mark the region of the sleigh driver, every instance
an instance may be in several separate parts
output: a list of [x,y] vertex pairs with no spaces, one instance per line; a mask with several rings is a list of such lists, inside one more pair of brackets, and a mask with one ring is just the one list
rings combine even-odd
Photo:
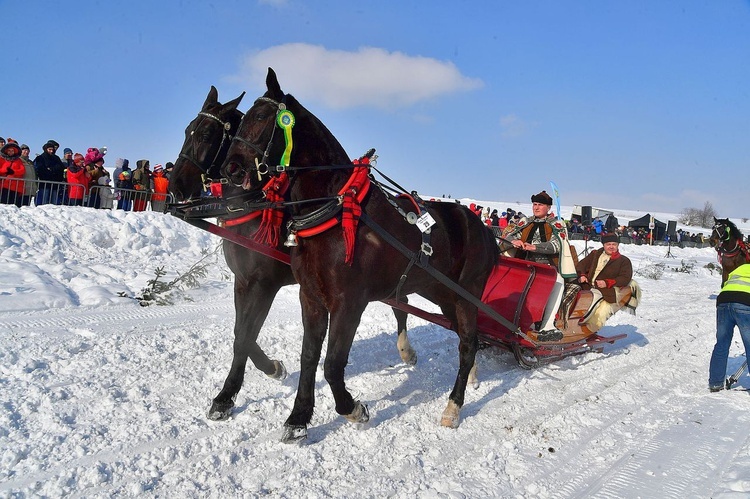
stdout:
[[606,235],[602,238],[603,248],[592,253],[579,263],[569,243],[564,223],[553,216],[550,212],[553,201],[545,190],[531,197],[533,215],[507,227],[504,232],[501,247],[507,255],[553,266],[557,271],[556,281],[548,298],[542,320],[535,324],[537,342],[556,342],[567,336],[570,340],[591,335],[600,329],[608,318],[622,308],[634,311],[640,298],[640,290],[632,277],[632,266],[629,259],[618,252],[619,244],[616,234]]
[[574,281],[577,277],[574,261],[567,238],[565,226],[562,221],[557,219],[550,212],[553,200],[546,190],[531,196],[533,216],[520,219],[517,223],[509,224],[503,233],[505,247],[501,246],[509,256],[551,265],[558,271],[557,278],[547,302],[543,318],[537,327],[537,340],[542,342],[557,341],[563,338],[563,332],[555,327],[556,315],[563,297],[566,280]]

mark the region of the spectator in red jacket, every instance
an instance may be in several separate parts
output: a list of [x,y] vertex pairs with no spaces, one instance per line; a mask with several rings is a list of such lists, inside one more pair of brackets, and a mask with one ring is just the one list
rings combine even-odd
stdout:
[[0,148],[0,177],[4,177],[0,185],[0,203],[5,204],[14,204],[19,207],[22,205],[25,183],[24,179],[26,167],[20,158],[21,154],[20,146],[14,140],[6,144]]
[[153,189],[154,193],[151,199],[151,209],[154,211],[164,212],[166,207],[166,203],[168,187],[169,182],[165,174],[163,166],[161,164],[157,164],[154,168],[152,176]]
[[88,193],[91,176],[86,169],[84,163],[84,156],[77,152],[71,160],[70,164],[67,168],[68,196],[68,200],[67,204],[74,206],[83,206],[84,196]]

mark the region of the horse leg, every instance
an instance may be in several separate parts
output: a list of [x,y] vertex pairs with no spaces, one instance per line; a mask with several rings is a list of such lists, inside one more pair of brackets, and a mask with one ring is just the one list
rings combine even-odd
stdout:
[[476,354],[478,347],[478,340],[476,332],[476,325],[477,311],[476,306],[462,300],[456,304],[457,327],[459,338],[459,368],[456,380],[447,405],[441,417],[441,426],[456,428],[460,425],[460,410],[463,405],[465,392],[470,373],[475,368]]
[[314,402],[315,375],[327,329],[328,321],[328,312],[323,303],[308,295],[301,287],[300,298],[304,331],[300,364],[300,375],[297,393],[292,411],[285,423],[281,441],[285,443],[296,442],[307,438],[307,426],[312,418]]
[[[408,365],[415,365],[417,361],[417,354],[411,345],[407,333],[407,322],[408,314],[400,309],[392,308],[397,321],[397,347],[401,358],[404,363]],[[404,298],[403,301],[408,302]]]
[[226,420],[231,415],[235,399],[243,383],[247,359],[251,359],[256,367],[270,377],[277,379],[283,379],[287,373],[283,363],[277,360],[270,360],[256,342],[257,337],[280,287],[257,280],[246,286],[235,283],[235,319],[233,353],[231,368],[220,393],[214,398],[207,417],[212,420]]
[[478,389],[480,385],[480,383],[477,374],[477,365],[476,360],[475,360],[474,364],[469,374],[468,380],[468,384],[472,386],[474,389]]
[[331,314],[331,320],[327,354],[324,365],[324,374],[333,394],[336,405],[336,412],[344,417],[349,421],[355,423],[363,423],[369,421],[369,413],[367,407],[359,401],[355,401],[346,387],[344,377],[345,371],[356,330],[366,306],[367,302],[356,304],[351,301],[338,307]]

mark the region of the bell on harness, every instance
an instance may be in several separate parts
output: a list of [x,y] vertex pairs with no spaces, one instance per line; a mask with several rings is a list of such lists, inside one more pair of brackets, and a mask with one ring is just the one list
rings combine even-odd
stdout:
[[285,247],[294,247],[298,246],[297,238],[295,232],[290,232],[284,244]]

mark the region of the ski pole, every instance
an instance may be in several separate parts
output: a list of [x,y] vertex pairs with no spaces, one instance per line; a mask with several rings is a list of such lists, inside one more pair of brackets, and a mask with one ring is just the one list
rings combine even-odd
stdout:
[[748,365],[747,359],[740,367],[737,371],[733,373],[730,377],[726,379],[725,383],[725,387],[728,391],[734,383],[736,383],[741,376]]

